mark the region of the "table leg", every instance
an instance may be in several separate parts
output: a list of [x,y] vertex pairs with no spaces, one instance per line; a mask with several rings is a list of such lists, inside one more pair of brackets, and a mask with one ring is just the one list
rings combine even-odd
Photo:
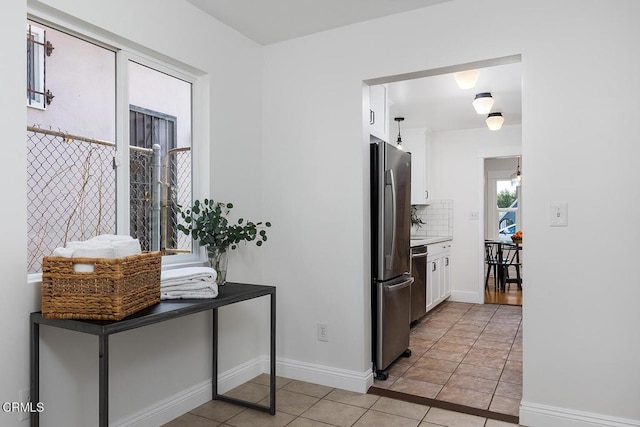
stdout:
[[502,244],[498,243],[497,247],[498,265],[498,279],[499,287],[500,291],[506,291],[505,275],[505,271],[503,261],[504,260],[503,255],[503,251]]
[[109,409],[108,405],[109,397],[109,372],[108,374],[109,366],[109,335],[99,335],[99,427],[108,427]]
[[212,315],[212,381],[212,399],[214,400],[218,398],[218,366],[217,362],[218,358],[218,309],[214,307]]
[[270,320],[270,414],[275,416],[276,406],[276,331],[276,296],[274,291],[270,297],[270,309],[271,313]]
[[[39,324],[33,320],[33,313],[31,316],[31,324],[30,335],[31,339],[30,352],[30,398],[32,405],[36,405],[39,401]],[[31,427],[39,427],[39,411],[33,411],[30,415],[30,423]]]
[[212,400],[219,400],[243,406],[249,408],[269,413],[275,415],[276,410],[275,391],[276,378],[275,374],[276,370],[275,355],[275,293],[271,293],[270,331],[271,335],[270,348],[270,405],[268,406],[224,395],[219,395],[217,390],[218,374],[217,370],[218,342],[217,322],[218,318],[217,309],[213,309],[213,338],[212,342],[213,364],[212,387]]

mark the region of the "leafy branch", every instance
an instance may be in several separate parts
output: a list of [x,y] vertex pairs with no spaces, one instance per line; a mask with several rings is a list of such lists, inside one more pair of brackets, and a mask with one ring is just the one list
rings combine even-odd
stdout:
[[271,222],[258,222],[246,221],[240,217],[235,224],[231,224],[227,217],[233,207],[232,203],[216,202],[210,198],[202,201],[196,200],[191,208],[184,209],[178,204],[177,209],[185,224],[177,224],[178,230],[198,241],[200,246],[207,246],[210,253],[213,249],[224,251],[229,248],[233,250],[238,247],[238,243],[243,242],[255,241],[256,245],[260,246],[267,241],[267,235],[264,227],[271,227]]

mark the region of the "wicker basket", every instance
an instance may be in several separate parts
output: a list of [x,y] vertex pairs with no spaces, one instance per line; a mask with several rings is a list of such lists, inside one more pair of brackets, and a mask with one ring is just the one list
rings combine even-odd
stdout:
[[511,236],[512,241],[517,244],[522,244],[522,237],[518,238],[517,237]]
[[[109,259],[103,258],[79,258],[43,257],[42,298],[42,314],[44,318],[110,320],[119,320],[160,301],[160,281],[161,259],[160,252],[146,252],[141,254],[120,258]],[[74,272],[74,264],[94,264],[93,272]]]

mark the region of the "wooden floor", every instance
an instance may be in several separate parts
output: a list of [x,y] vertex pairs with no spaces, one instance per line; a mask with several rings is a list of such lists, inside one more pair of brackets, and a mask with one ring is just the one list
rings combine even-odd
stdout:
[[506,292],[500,291],[495,291],[492,285],[492,278],[490,277],[489,285],[489,289],[485,291],[485,295],[484,302],[494,304],[513,305],[517,305],[522,306],[522,291],[518,289],[517,285],[512,284],[507,288]]

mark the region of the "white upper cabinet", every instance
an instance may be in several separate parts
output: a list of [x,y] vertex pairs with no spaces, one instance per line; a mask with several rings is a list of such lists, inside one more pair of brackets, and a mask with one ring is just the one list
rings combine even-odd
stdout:
[[375,85],[369,87],[370,95],[370,134],[388,142],[388,123],[387,88],[383,85]]
[[411,204],[426,204],[430,203],[431,199],[428,183],[428,167],[429,145],[427,133],[425,129],[413,129],[401,130],[401,135],[404,149],[412,154],[411,176]]

